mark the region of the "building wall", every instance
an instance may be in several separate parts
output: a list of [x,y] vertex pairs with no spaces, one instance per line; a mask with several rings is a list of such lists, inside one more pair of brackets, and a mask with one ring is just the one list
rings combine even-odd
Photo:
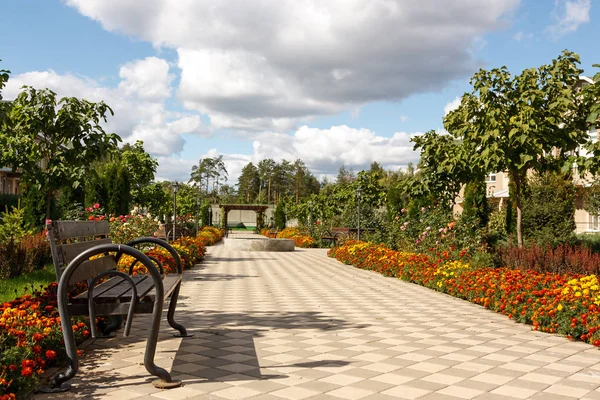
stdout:
[[2,168],[0,170],[0,194],[20,194],[20,180],[18,174],[14,174],[10,169]]

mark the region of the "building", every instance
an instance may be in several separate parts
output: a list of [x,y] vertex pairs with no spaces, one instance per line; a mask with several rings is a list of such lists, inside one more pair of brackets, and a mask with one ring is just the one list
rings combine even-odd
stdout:
[[20,173],[13,172],[11,168],[0,167],[0,194],[20,194]]

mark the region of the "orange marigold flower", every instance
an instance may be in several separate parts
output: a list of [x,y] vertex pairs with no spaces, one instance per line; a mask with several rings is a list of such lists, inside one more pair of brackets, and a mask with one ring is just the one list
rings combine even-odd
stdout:
[[38,342],[44,339],[44,336],[43,335],[39,333],[35,333],[33,336],[33,340],[36,342]]
[[32,348],[33,353],[37,354],[41,354],[42,352],[42,348],[38,345],[34,345]]
[[48,360],[52,360],[56,358],[57,354],[54,350],[47,350],[45,354],[45,355]]
[[26,367],[22,369],[21,374],[23,377],[27,377],[32,375],[33,371],[34,370],[30,367]]

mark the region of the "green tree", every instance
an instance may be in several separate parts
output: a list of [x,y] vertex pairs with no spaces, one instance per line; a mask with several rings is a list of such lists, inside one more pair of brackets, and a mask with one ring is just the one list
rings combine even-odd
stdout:
[[574,218],[576,189],[571,179],[555,172],[546,172],[541,174],[537,174],[530,179],[523,200],[523,231],[525,238],[530,239],[541,245],[555,246],[572,241],[575,236],[574,231],[576,227]]
[[143,195],[143,188],[150,184],[154,180],[156,171],[158,166],[158,161],[150,156],[145,150],[143,146],[143,141],[138,140],[133,145],[126,143],[120,151],[120,158],[129,175],[131,190],[131,199],[134,204],[139,205],[146,205]]
[[54,192],[67,184],[77,188],[82,182],[88,165],[116,147],[121,138],[115,134],[107,134],[101,124],[112,111],[104,102],[95,103],[73,97],[65,97],[58,101],[55,93],[48,89],[38,90],[26,86],[13,102],[10,111],[2,122],[0,138],[1,158],[15,170],[21,168],[22,178],[29,190],[33,188],[44,193],[46,200],[46,217],[50,216],[51,202]]
[[410,139],[415,143],[414,150],[421,150],[419,166],[421,175],[419,180],[413,180],[413,186],[411,190],[436,199],[446,207],[453,204],[462,186],[472,180],[483,179],[483,170],[471,156],[475,153],[469,143],[465,143],[447,134],[439,134],[432,130],[424,134]]
[[[9,79],[10,70],[0,69],[0,123],[4,119],[8,109],[8,104],[1,99],[3,99],[2,95],[2,91]],[[2,153],[0,153],[0,165],[3,165],[2,158]]]
[[444,126],[454,136],[471,149],[476,149],[471,160],[486,171],[506,171],[515,188],[514,196],[517,213],[516,228],[518,245],[523,246],[522,215],[522,204],[527,172],[558,168],[569,169],[568,156],[586,141],[587,135],[585,104],[583,97],[578,94],[579,75],[583,72],[578,68],[579,56],[566,50],[550,64],[526,70],[513,77],[505,67],[478,71],[471,80],[473,91],[463,96],[459,107],[444,118]]
[[489,205],[487,199],[487,185],[484,179],[479,179],[467,183],[464,190],[463,213],[462,211],[461,219],[465,221],[476,221],[479,228],[483,228],[487,226],[489,218]]
[[238,196],[238,202],[247,204],[255,201],[259,191],[260,181],[257,168],[250,162],[243,167],[240,175],[238,178],[237,188]]
[[279,202],[276,207],[275,209],[274,216],[274,223],[276,228],[280,230],[282,230],[285,228],[286,222],[285,206],[284,202]]

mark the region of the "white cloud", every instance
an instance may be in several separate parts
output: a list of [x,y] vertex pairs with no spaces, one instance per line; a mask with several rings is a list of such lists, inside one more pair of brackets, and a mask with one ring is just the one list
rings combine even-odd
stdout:
[[107,132],[117,133],[127,142],[132,143],[137,140],[143,140],[146,150],[152,154],[165,156],[183,150],[184,142],[180,134],[189,133],[204,133],[207,129],[201,125],[200,116],[167,111],[165,101],[170,95],[170,85],[173,78],[170,73],[167,61],[154,57],[150,57],[142,60],[135,60],[122,66],[119,72],[121,79],[117,87],[102,86],[98,81],[85,77],[69,74],[61,75],[52,70],[46,71],[34,71],[16,75],[12,75],[3,93],[6,99],[12,99],[19,93],[23,84],[39,88],[48,88],[56,92],[59,97],[73,96],[97,102],[103,101],[113,109],[115,116],[109,116],[105,128]]
[[456,109],[460,106],[461,102],[461,98],[457,96],[455,99],[447,103],[444,107],[444,115],[446,115],[450,113],[452,111]]
[[118,88],[128,95],[136,94],[139,98],[146,100],[158,100],[170,97],[171,87],[171,82],[174,77],[169,71],[169,64],[163,59],[152,57],[147,57],[146,59],[133,61],[121,66],[119,74],[122,80]]
[[405,122],[409,119],[408,116],[404,115],[403,114],[400,118],[401,122]]
[[553,25],[550,26],[546,29],[556,38],[576,31],[579,27],[581,25],[590,21],[591,0],[555,0],[555,6],[552,12],[552,17],[555,21]]
[[67,4],[77,9],[80,13],[100,22],[105,29],[134,36],[160,47],[176,48],[181,75],[178,96],[186,107],[209,115],[213,127],[260,131],[265,130],[284,131],[306,122],[308,118],[350,110],[372,101],[398,101],[416,93],[439,90],[454,78],[471,75],[475,67],[473,51],[486,42],[482,38],[487,32],[501,28],[503,17],[517,9],[520,0],[454,0],[450,8],[446,0],[396,0],[283,0],[275,2],[234,0],[225,2],[220,0],[190,1],[146,0],[142,6],[137,0],[66,0]]
[[[335,177],[342,164],[356,171],[367,169],[373,161],[379,162],[384,168],[396,170],[411,162],[416,165],[419,159],[419,153],[414,151],[411,138],[422,133],[397,132],[391,137],[383,137],[368,129],[360,129],[343,126],[334,126],[329,129],[321,129],[302,126],[292,134],[286,134],[275,132],[264,132],[254,137],[252,154],[225,154],[214,147],[197,158],[214,157],[222,154],[226,168],[229,174],[229,184],[235,184],[243,167],[250,162],[256,163],[268,157],[279,162],[284,159],[291,161],[301,159],[316,177],[320,178],[324,176]],[[192,165],[197,164],[198,160],[188,161],[170,157],[159,157],[160,166],[157,175],[163,179],[187,181]]]

